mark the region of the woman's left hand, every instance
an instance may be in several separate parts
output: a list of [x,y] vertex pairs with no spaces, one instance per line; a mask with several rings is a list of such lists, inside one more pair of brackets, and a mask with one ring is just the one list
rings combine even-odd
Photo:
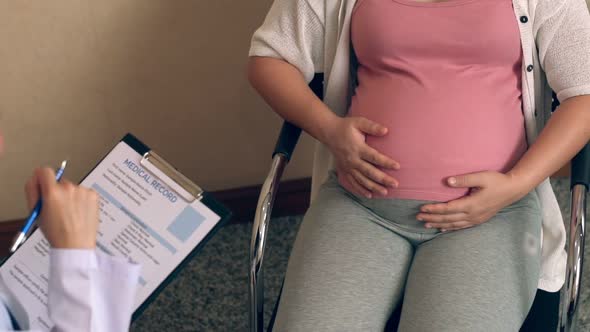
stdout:
[[425,222],[425,228],[437,228],[443,231],[456,230],[467,228],[486,222],[503,208],[523,197],[528,191],[519,180],[510,175],[492,171],[480,172],[451,177],[447,179],[448,186],[459,188],[471,188],[471,194],[445,203],[426,204],[421,207],[421,212],[417,215],[417,219]]

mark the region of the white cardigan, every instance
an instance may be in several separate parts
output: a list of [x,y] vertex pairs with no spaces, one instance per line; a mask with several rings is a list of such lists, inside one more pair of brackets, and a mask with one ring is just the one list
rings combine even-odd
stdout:
[[[518,21],[523,55],[522,76],[523,108],[528,143],[532,144],[550,116],[552,99],[551,87],[561,102],[573,96],[590,94],[590,17],[585,0],[512,0],[515,17]],[[309,83],[317,72],[324,72],[324,101],[331,110],[342,116],[347,113],[352,82],[350,74],[354,60],[350,51],[350,22],[352,10],[356,0],[275,0],[262,26],[254,33],[249,55],[271,57],[285,60],[298,68]],[[558,291],[564,283],[566,262],[564,222],[550,182],[547,178],[536,189],[542,203],[542,265],[538,287],[549,292]],[[333,158],[326,146],[318,142],[315,150],[312,183],[312,200],[317,193],[318,188],[326,179],[328,171],[333,167]]]

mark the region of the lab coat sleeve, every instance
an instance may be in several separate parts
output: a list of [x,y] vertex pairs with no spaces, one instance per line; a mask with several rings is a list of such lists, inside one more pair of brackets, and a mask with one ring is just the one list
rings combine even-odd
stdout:
[[0,331],[4,332],[5,331],[12,331],[14,328],[8,309],[4,301],[0,301]]
[[51,249],[50,256],[50,267],[48,301],[49,316],[53,323],[52,331],[59,332],[79,331],[100,332],[107,332],[128,331],[134,307],[135,297],[140,270],[139,265],[129,263],[125,260],[113,257],[96,250],[62,249]]

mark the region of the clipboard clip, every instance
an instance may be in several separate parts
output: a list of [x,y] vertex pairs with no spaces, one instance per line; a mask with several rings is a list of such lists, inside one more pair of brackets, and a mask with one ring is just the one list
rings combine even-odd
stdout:
[[[153,167],[173,181],[184,193],[171,187],[171,189],[175,191],[189,204],[197,200],[201,200],[204,192],[201,188],[177,170],[156,153],[153,151],[147,151],[142,157],[140,164],[145,168],[149,170]],[[151,173],[162,181],[166,180],[161,178],[162,177],[151,169]]]

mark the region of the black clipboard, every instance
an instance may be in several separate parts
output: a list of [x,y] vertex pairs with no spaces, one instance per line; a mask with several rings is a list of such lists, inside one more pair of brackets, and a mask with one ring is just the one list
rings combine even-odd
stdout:
[[[213,197],[212,194],[203,190],[179,172],[177,169],[167,162],[132,134],[128,133],[116,144],[110,149],[83,178],[81,182],[89,176],[97,166],[101,164],[111,151],[115,148],[117,144],[122,142],[126,144],[142,156],[141,164],[149,163],[153,166],[157,168],[185,190],[191,194],[192,198],[198,200],[221,218],[215,225],[206,235],[151,293],[139,306],[132,315],[131,322],[136,321],[145,310],[180,272],[199,252],[221,227],[227,223],[231,217],[231,211]],[[9,260],[14,253],[12,253],[1,262],[0,267]],[[35,229],[31,234],[41,230]],[[102,250],[97,247],[97,250]]]
[[176,168],[169,164],[146,145],[130,133],[128,133],[120,140],[143,156],[142,163],[152,161],[152,163],[191,194],[219,216],[220,220],[205,237],[160,284],[140,306],[135,311],[131,318],[133,323],[157,297],[165,288],[203,247],[215,234],[222,226],[228,222],[231,217],[231,212],[210,194],[197,186],[191,181],[184,177]]
[[[231,212],[209,193],[201,189],[185,177],[175,168],[162,159],[146,145],[130,133],[127,133],[121,141],[128,145],[144,157],[142,161],[149,161],[151,156],[155,161],[160,162],[160,166],[154,165],[159,168],[167,175],[192,194],[205,205],[219,216],[220,220],[216,225],[205,237],[160,284],[140,306],[135,310],[131,320],[133,323],[157,297],[178,274],[215,234],[222,226],[228,222],[231,217]],[[192,188],[186,187],[191,185],[199,189]]]

